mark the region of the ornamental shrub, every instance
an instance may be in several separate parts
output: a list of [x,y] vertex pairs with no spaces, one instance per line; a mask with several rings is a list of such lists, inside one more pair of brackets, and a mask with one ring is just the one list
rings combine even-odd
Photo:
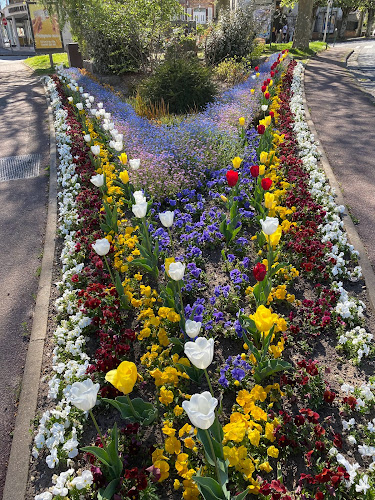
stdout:
[[233,58],[228,58],[221,62],[214,70],[215,75],[218,80],[232,85],[242,82],[249,76],[244,63],[241,61],[237,61]]
[[164,101],[170,113],[187,113],[193,110],[198,110],[208,103],[213,101],[216,91],[215,86],[211,78],[211,73],[209,69],[201,65],[199,61],[194,59],[169,59],[157,67],[153,75],[141,86],[140,91],[142,98],[151,104],[156,105]]
[[227,11],[223,11],[216,25],[212,25],[210,31],[207,36],[205,47],[205,59],[207,64],[216,65],[228,58],[234,58],[238,60],[249,55],[252,51],[255,44],[255,40],[257,29],[257,22],[254,20],[253,9],[249,4],[232,12]]

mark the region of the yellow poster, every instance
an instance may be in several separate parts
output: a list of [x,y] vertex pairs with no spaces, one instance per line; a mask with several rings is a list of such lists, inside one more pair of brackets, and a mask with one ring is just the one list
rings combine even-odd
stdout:
[[35,42],[35,49],[61,49],[62,47],[60,31],[56,15],[50,16],[47,9],[42,4],[36,3],[29,3],[29,8]]

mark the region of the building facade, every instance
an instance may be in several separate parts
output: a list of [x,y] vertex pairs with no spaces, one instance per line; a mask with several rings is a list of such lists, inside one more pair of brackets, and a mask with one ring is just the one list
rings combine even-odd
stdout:
[[216,2],[212,0],[180,0],[181,5],[184,10],[183,21],[194,21],[198,24],[206,24],[214,20],[216,16],[215,4]]

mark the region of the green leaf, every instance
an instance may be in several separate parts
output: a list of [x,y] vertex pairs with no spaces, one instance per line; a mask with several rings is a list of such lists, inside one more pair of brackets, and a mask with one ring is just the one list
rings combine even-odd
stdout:
[[235,496],[235,500],[243,500],[247,495],[249,491],[247,489]]
[[200,385],[204,372],[201,370],[195,367],[194,365],[189,367],[179,363],[174,364],[181,372],[185,372],[189,377],[190,379],[199,385]]
[[101,488],[98,492],[98,497],[97,495],[98,500],[111,500],[116,490],[119,483],[119,478],[113,480],[109,483],[105,489]]
[[107,452],[102,448],[101,448],[94,446],[89,446],[81,448],[81,452],[82,451],[93,454],[99,461],[105,465],[105,466],[110,467],[110,459]]
[[255,381],[258,383],[277,372],[282,371],[288,370],[292,368],[292,365],[288,362],[276,359],[260,362],[255,368],[254,377]]
[[205,500],[227,500],[228,497],[223,492],[222,488],[217,481],[209,477],[193,476],[193,479],[196,483],[201,493]]

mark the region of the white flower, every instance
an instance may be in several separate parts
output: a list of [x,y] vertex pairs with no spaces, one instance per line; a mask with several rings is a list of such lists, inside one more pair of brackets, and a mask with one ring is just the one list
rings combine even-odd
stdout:
[[70,399],[71,403],[79,409],[83,411],[87,411],[91,409],[95,406],[100,385],[100,383],[94,384],[91,379],[88,379],[83,382],[75,382],[71,387],[71,392]]
[[57,449],[55,448],[53,448],[50,453],[51,454],[46,457],[46,462],[49,468],[54,468],[59,462],[59,460],[57,456]]
[[279,221],[278,218],[273,217],[269,217],[267,216],[265,220],[260,220],[261,225],[264,233],[269,236],[275,233],[279,225]]
[[96,156],[100,154],[100,145],[95,145],[97,146],[91,146],[91,152]]
[[163,226],[168,228],[172,226],[173,225],[174,217],[174,211],[167,211],[163,213],[159,213],[159,218]]
[[92,184],[93,184],[97,187],[102,187],[104,183],[104,174],[98,174],[94,176],[90,178],[90,180]]
[[90,103],[93,103],[95,99],[93,96],[89,96],[88,99]]
[[71,103],[73,102],[73,97],[69,96],[71,97],[68,97],[68,102]]
[[109,251],[110,249],[110,245],[109,241],[105,238],[101,239],[96,240],[95,244],[92,245],[93,250],[99,255],[102,256],[106,255]]
[[83,104],[81,103],[77,103],[76,106],[79,111],[83,110]]
[[52,500],[53,497],[51,493],[47,491],[46,492],[39,494],[34,497],[34,500]]
[[362,492],[362,490],[365,494],[371,487],[371,486],[368,481],[368,476],[366,473],[359,481],[355,488],[356,488],[356,492]]
[[85,488],[93,483],[93,476],[91,472],[91,471],[86,470],[84,471],[83,471],[81,476],[78,476],[74,478],[70,483],[78,489],[76,490],[80,490]]
[[129,162],[129,166],[134,170],[138,170],[140,166],[140,159],[130,159]]
[[101,102],[100,101],[97,105],[98,109],[103,109],[103,103]]
[[114,149],[119,152],[123,150],[123,145],[122,141],[115,141],[113,144],[113,149]]
[[349,435],[347,439],[350,444],[353,445],[357,443],[356,438],[354,436],[350,435]]
[[209,428],[213,423],[215,419],[215,409],[218,403],[217,399],[211,396],[211,392],[206,391],[200,394],[196,394],[192,395],[190,401],[183,401],[182,406],[185,411],[188,415],[191,422],[197,428],[205,430]]
[[143,193],[142,191],[135,191],[133,194],[134,199],[137,205],[138,204],[146,202],[146,198]]
[[201,322],[197,322],[189,319],[185,321],[185,332],[190,338],[194,338],[198,336],[201,328],[202,324]]
[[171,278],[175,281],[179,281],[183,279],[186,266],[186,265],[180,262],[172,262],[169,266],[168,273]]
[[87,143],[91,141],[91,136],[90,134],[86,134],[85,136],[84,134],[84,139],[86,143],[87,141]]
[[263,112],[267,111],[268,107],[268,105],[262,105],[261,107],[262,111],[265,111]]
[[142,218],[146,216],[147,210],[148,205],[146,201],[145,202],[139,203],[132,205],[132,211],[135,217],[140,218]]
[[214,352],[214,342],[213,338],[207,339],[203,337],[199,337],[193,342],[190,341],[185,343],[184,347],[184,351],[186,355],[190,361],[193,365],[200,369],[205,369],[212,363]]

